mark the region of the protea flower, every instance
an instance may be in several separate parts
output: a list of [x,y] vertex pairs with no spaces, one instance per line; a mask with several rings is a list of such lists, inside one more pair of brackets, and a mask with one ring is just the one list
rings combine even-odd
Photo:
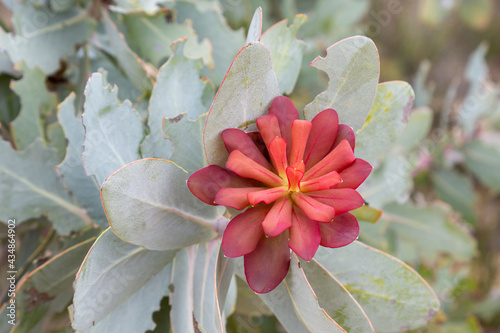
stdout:
[[290,249],[307,262],[313,258],[319,246],[334,248],[348,245],[358,237],[359,227],[356,217],[348,212],[363,205],[364,201],[355,189],[367,178],[372,168],[368,162],[354,157],[355,138],[353,130],[349,126],[338,123],[338,116],[335,110],[327,109],[319,113],[312,121],[300,120],[297,110],[289,98],[281,96],[274,98],[268,114],[257,119],[258,132],[246,133],[238,129],[227,129],[222,132],[222,138],[229,155],[225,168],[211,165],[192,174],[188,181],[188,188],[198,198],[209,205],[221,205],[238,210],[246,210],[233,217],[223,234],[222,247],[224,254],[229,257],[244,256],[245,274],[249,285],[256,293],[265,293],[274,289],[285,277],[289,269]]

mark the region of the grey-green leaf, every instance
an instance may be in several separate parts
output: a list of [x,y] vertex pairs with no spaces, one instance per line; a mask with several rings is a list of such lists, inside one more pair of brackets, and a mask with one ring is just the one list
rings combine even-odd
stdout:
[[76,201],[84,208],[86,208],[89,216],[102,227],[108,227],[108,222],[101,204],[99,187],[94,177],[86,175],[83,165],[82,156],[82,147],[84,139],[84,129],[80,118],[75,117],[75,106],[74,106],[76,95],[72,92],[59,106],[58,118],[68,141],[65,159],[56,167],[60,176],[61,176],[66,187],[73,195]]
[[383,82],[377,86],[377,93],[374,102],[363,126],[358,132],[356,139],[356,157],[361,158],[373,165],[387,152],[390,145],[395,142],[406,126],[411,112],[414,99],[414,91],[408,83],[401,81]]
[[277,77],[281,94],[287,94],[292,93],[298,78],[302,62],[304,52],[306,48],[306,43],[295,38],[296,35],[301,26],[307,21],[307,16],[303,15],[297,15],[291,25],[287,28],[287,20],[281,21],[269,29],[263,34],[261,42],[268,47],[271,54],[273,67]]
[[379,75],[379,63],[378,52],[373,42],[368,37],[356,36],[340,41],[328,48],[326,57],[317,57],[310,65],[325,72],[329,78],[328,88],[317,96],[314,100],[304,108],[304,115],[307,120],[311,120],[314,116],[323,110],[329,108],[335,109],[339,115],[339,121],[350,126],[356,131],[361,128],[369,112],[376,94]]
[[474,204],[477,199],[472,182],[472,179],[452,169],[448,170],[440,169],[431,173],[431,177],[435,190],[441,198],[450,204],[453,208],[462,213],[464,219],[469,222],[474,223],[476,219],[474,211]]
[[270,53],[264,45],[258,42],[254,42],[242,48],[228,71],[225,79],[220,87],[207,118],[204,135],[205,150],[209,164],[224,166],[228,156],[221,137],[221,132],[227,128],[237,128],[247,131],[256,130],[255,119],[267,112],[272,101],[279,93],[278,83],[272,67]]
[[253,17],[249,26],[247,35],[246,44],[248,44],[256,41],[260,41],[261,37],[262,25],[262,8],[258,7],[254,13]]
[[160,272],[154,275],[136,292],[130,296],[130,298],[120,305],[103,319],[96,323],[96,325],[89,329],[84,331],[84,333],[103,333],[143,332],[154,329],[156,325],[153,320],[152,313],[160,309],[160,303],[163,297],[168,294],[168,287],[171,274],[171,264],[164,267]]
[[126,243],[117,237],[109,227],[96,241],[78,271],[74,287],[75,291],[73,302],[73,328],[77,330],[85,330],[89,329],[130,299],[155,275],[159,273],[173,258],[177,251],[151,251]]
[[187,56],[194,58],[203,58],[203,62],[208,66],[213,67],[212,48],[208,40],[204,40],[198,43],[198,37],[192,27],[192,21],[188,20],[181,24],[173,22],[168,22],[168,18],[173,16],[169,9],[163,9],[152,15],[144,12],[133,12],[123,16],[126,30],[126,36],[131,48],[143,59],[158,67],[172,54],[171,44],[180,38],[187,39],[185,47],[185,52]]
[[[143,142],[141,149],[144,157],[168,158],[172,152],[171,144],[165,141],[162,125],[164,116],[172,120],[181,115],[186,112],[185,118],[195,120],[201,115],[207,112],[211,104],[214,92],[214,88],[212,84],[205,79],[200,79],[200,71],[204,64],[199,60],[194,60],[189,58],[184,55],[184,49],[186,45],[186,40],[177,41],[173,46],[174,54],[165,65],[162,66],[158,75],[156,84],[153,90],[149,106],[149,112],[148,125],[150,132]],[[197,139],[189,139],[186,144]]]
[[[17,310],[16,326],[10,326],[8,330],[3,330],[4,327],[0,326],[3,332],[8,332],[13,331],[23,333],[42,331],[43,324],[45,319],[50,318],[50,314],[62,312],[71,300],[72,296],[72,285],[76,274],[80,265],[91,246],[94,239],[92,238],[73,246],[58,254],[42,265],[31,272],[26,274],[17,284],[16,295],[12,298]],[[10,311],[5,307],[8,303],[4,303],[3,311],[1,311],[2,317],[6,318],[3,322],[7,322],[7,315]]]
[[83,42],[88,39],[95,26],[95,22],[85,10],[75,7],[63,12],[54,12],[46,7],[32,5],[32,1],[26,1],[22,3],[16,1],[13,10],[13,23],[16,34],[0,32],[0,38],[5,49],[15,64],[24,60],[29,68],[39,67],[44,73],[49,74],[55,72],[59,67],[61,58],[75,54],[75,45]]
[[[203,11],[198,8],[196,4],[185,1],[177,1],[170,4],[172,9],[177,9],[177,18],[179,23],[185,22],[187,19],[192,20],[194,28],[198,36],[199,40],[208,39],[212,45],[212,54],[215,67],[204,72],[204,75],[208,76],[216,85],[220,85],[228,68],[239,50],[245,42],[243,30],[233,31],[227,24],[221,12],[216,8],[209,8]],[[210,26],[210,29],[205,28]]]
[[476,139],[471,141],[464,146],[465,164],[474,175],[480,180],[482,184],[490,188],[498,194],[500,191],[500,174],[498,171],[498,167],[500,164],[500,145],[497,143],[495,144],[491,142],[484,142]]
[[118,88],[109,86],[100,73],[94,73],[89,80],[85,92],[86,99],[82,119],[85,130],[83,157],[85,169],[88,175],[95,175],[99,185],[114,171],[127,164],[140,158],[139,148],[144,132],[141,119],[128,100],[120,103],[117,98]]
[[360,333],[375,332],[370,321],[359,304],[338,280],[314,259],[309,262],[299,259],[299,261],[309,284],[317,297],[319,306],[346,331],[350,333]]
[[57,102],[56,96],[48,92],[45,83],[46,77],[41,70],[37,68],[33,69],[29,69],[23,65],[21,66],[24,70],[24,75],[22,79],[12,84],[12,90],[20,97],[21,105],[21,110],[18,116],[10,125],[15,145],[17,149],[21,150],[25,148],[37,138],[41,138],[45,143],[45,139],[42,116],[48,114],[56,108]]
[[196,121],[187,120],[187,114],[184,113],[174,118],[163,118],[163,129],[165,138],[169,140],[172,146],[173,151],[169,159],[179,165],[190,173],[194,172],[206,166],[206,160],[203,147],[203,142],[202,137],[206,116],[201,114]]
[[57,153],[52,148],[44,148],[41,141],[37,140],[23,151],[14,151],[8,142],[0,140],[0,179],[0,210],[7,216],[16,217],[19,222],[32,218],[47,215],[57,232],[63,235],[67,235],[86,226],[92,222],[84,210],[76,205],[64,187],[54,167],[60,161]]
[[419,207],[408,203],[402,205],[393,203],[384,207],[384,212],[380,220],[382,223],[387,222],[384,228],[386,237],[394,237],[388,240],[393,246],[392,251],[397,257],[408,262],[418,262],[424,259],[429,262],[436,262],[441,254],[445,254],[457,260],[466,260],[470,259],[474,256],[476,248],[476,243],[474,239],[465,229],[460,227],[453,218],[452,210],[448,206],[440,205]]
[[371,321],[376,332],[393,333],[405,331],[425,325],[432,319],[439,309],[439,301],[429,285],[411,268],[399,260],[385,253],[358,242],[354,242],[346,247],[331,249],[320,247],[314,258],[333,275],[351,294],[359,303]]
[[180,168],[171,162],[158,159],[143,159],[131,163],[112,174],[102,186],[102,195],[103,205],[114,232],[123,240],[153,250],[165,250],[179,248],[211,240],[217,236],[217,222],[220,215],[220,209],[203,203],[190,193],[186,185],[188,175]]

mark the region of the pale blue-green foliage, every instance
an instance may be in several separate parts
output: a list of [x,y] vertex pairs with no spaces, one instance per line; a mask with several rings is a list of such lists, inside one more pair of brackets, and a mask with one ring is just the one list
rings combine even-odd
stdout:
[[[73,328],[77,330],[87,330],[125,303],[139,291],[155,275],[164,269],[174,258],[176,250],[164,251],[151,251],[125,242],[120,239],[108,228],[95,242],[91,250],[85,259],[78,273],[75,283],[75,293],[73,301]],[[145,303],[150,309],[149,314],[159,307],[159,299],[156,297],[156,304]],[[156,293],[167,293],[169,288],[157,289]]]
[[[292,1],[283,3],[291,24],[282,21],[262,35],[261,26],[271,26],[270,13],[257,10],[245,43],[243,29],[233,31],[226,23],[218,1],[171,1],[163,4],[170,9],[160,9],[156,0],[118,0],[108,7],[91,6],[91,1],[25,1],[7,4],[13,11],[12,32],[1,31],[0,70],[3,76],[22,78],[11,84],[0,84],[1,96],[19,95],[20,105],[2,103],[1,121],[9,126],[17,151],[4,141],[0,142],[0,211],[20,221],[45,215],[59,234],[66,235],[90,226],[112,227],[104,230],[84,259],[91,241],[81,243],[33,272],[32,278],[42,280],[44,271],[55,274],[48,289],[50,299],[38,308],[61,313],[68,304],[68,288],[80,263],[71,310],[73,328],[87,332],[141,332],[154,329],[153,312],[159,310],[161,298],[170,297],[172,326],[176,332],[222,332],[236,301],[234,270],[244,279],[242,261],[224,257],[219,239],[227,222],[223,208],[204,205],[189,192],[185,182],[191,173],[210,163],[223,166],[227,155],[219,133],[229,127],[255,131],[255,119],[267,112],[274,97],[294,92],[307,45],[296,37],[303,28],[305,36],[313,36],[326,27],[335,27],[336,31],[324,39],[329,46],[345,33],[366,13],[368,1],[316,1],[314,19],[307,28],[305,15],[296,15]],[[390,332],[394,328],[414,328],[431,319],[438,307],[436,297],[419,276],[401,262],[359,242],[340,250],[321,249],[316,259],[307,264],[293,254],[290,273],[276,290],[260,297],[289,332]],[[411,172],[417,164],[405,165],[400,158],[416,149],[418,138],[429,129],[429,118],[424,116],[388,158],[383,159],[404,129],[413,97],[409,85],[399,82],[378,85],[379,69],[378,53],[371,39],[357,36],[337,43],[328,49],[326,57],[316,59],[309,70],[318,76],[326,73],[331,84],[306,107],[305,116],[309,121],[324,108],[332,107],[338,110],[341,122],[360,130],[357,151],[371,163],[381,163],[362,191],[373,206],[394,211],[381,222],[406,218],[392,202],[407,195],[411,187]],[[420,238],[407,243],[430,257],[449,250],[437,245],[450,243],[453,250],[469,259],[475,246],[467,234],[448,221],[446,213],[432,210],[426,216],[437,230],[432,249],[421,249]],[[24,314],[26,332],[43,324],[41,318]],[[468,154],[467,164],[479,172],[487,160]],[[423,218],[416,218],[422,240],[432,234]],[[376,230],[365,234],[385,245],[386,238]],[[387,248],[412,260],[404,247]],[[405,234],[405,228],[392,221],[394,233]],[[62,76],[69,87],[50,86]],[[402,206],[419,217],[420,208]],[[71,262],[64,272],[58,263]]]

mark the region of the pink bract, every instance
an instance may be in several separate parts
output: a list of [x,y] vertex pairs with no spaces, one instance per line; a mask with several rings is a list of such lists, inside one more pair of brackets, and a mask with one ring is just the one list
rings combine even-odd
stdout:
[[319,246],[334,248],[348,245],[358,237],[359,231],[358,221],[349,211],[361,207],[365,202],[355,189],[367,178],[372,168],[369,163],[354,156],[354,132],[349,126],[338,123],[338,116],[335,110],[327,109],[317,114],[311,122],[299,119],[299,115],[292,101],[283,95],[273,99],[268,115],[257,118],[258,132],[246,133],[238,129],[227,129],[222,132],[222,138],[229,155],[225,168],[211,165],[192,174],[187,183],[189,190],[198,198],[209,205],[221,205],[245,211],[235,216],[229,223],[223,235],[222,246],[225,255],[229,257],[244,256],[245,274],[249,285],[256,293],[266,293],[276,288],[289,272],[290,249],[307,262],[313,258]]

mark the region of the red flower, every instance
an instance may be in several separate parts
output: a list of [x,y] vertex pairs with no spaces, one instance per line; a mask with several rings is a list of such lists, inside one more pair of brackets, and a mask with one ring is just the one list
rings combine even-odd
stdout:
[[281,96],[274,98],[268,115],[257,118],[258,132],[246,133],[238,129],[227,129],[222,132],[222,138],[229,155],[225,169],[213,164],[192,174],[187,183],[190,190],[197,198],[210,205],[221,205],[240,210],[251,207],[233,218],[229,223],[223,235],[222,246],[225,255],[229,257],[244,256],[245,274],[249,285],[256,293],[265,293],[274,289],[286,277],[289,267],[290,249],[305,260],[311,260],[320,245],[332,248],[346,246],[355,240],[359,233],[358,220],[348,211],[361,207],[364,201],[355,189],[366,179],[372,168],[368,162],[354,157],[354,132],[348,125],[338,124],[338,116],[335,110],[327,109],[319,113],[311,122],[299,119],[298,112],[289,98]]

